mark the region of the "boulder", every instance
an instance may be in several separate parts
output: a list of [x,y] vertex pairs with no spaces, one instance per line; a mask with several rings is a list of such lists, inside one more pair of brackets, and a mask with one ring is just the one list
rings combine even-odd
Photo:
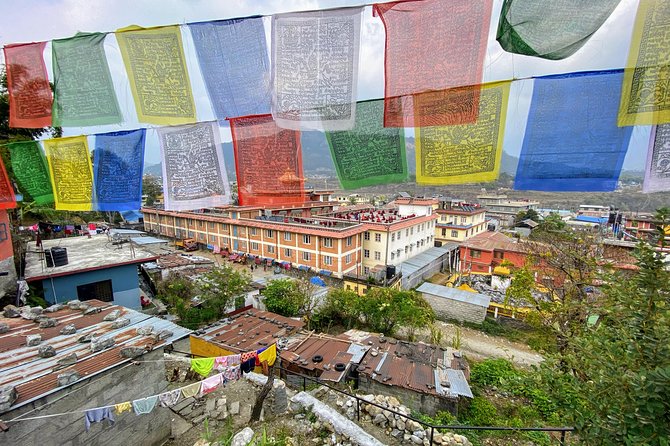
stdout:
[[59,311],[63,309],[65,305],[61,304],[54,304],[44,309],[44,312],[51,313]]
[[67,304],[68,308],[72,310],[79,310],[82,303],[78,300],[70,300],[72,301],[68,301]]
[[173,332],[169,330],[165,329],[166,330],[163,330],[158,333],[154,333],[153,336],[154,341],[158,342],[159,341],[164,340],[173,336]]
[[150,336],[152,335],[154,331],[154,327],[151,325],[147,326],[143,326],[136,329],[136,334],[142,336]]
[[121,316],[121,310],[117,310],[119,309],[112,311],[106,315],[104,316],[103,321],[113,321],[117,319]]
[[412,443],[419,445],[423,445],[423,440],[420,438],[414,435],[411,435],[409,439]]
[[126,326],[130,324],[130,319],[126,318],[119,318],[114,320],[111,327],[113,329],[118,329]]
[[36,346],[40,344],[41,342],[41,335],[37,334],[33,335],[27,335],[26,338],[26,342],[27,346]]
[[109,337],[107,338],[95,338],[91,339],[91,351],[96,352],[104,350],[110,348],[114,346],[115,342],[114,338]]
[[39,314],[33,313],[32,312],[28,310],[29,311],[23,311],[20,313],[20,317],[26,320],[31,320],[33,321],[38,318]]
[[70,335],[76,333],[77,330],[74,324],[68,324],[61,329],[60,332],[61,335]]
[[18,397],[18,393],[15,386],[10,385],[0,386],[0,412],[4,412],[8,410],[14,403]]
[[78,342],[81,343],[87,343],[92,342],[92,341],[95,337],[95,333],[90,333],[83,335],[78,338]]
[[228,412],[232,415],[238,415],[240,412],[240,402],[238,401],[234,401],[236,402],[231,402],[229,405]]
[[43,314],[41,313],[45,310],[41,307],[38,306],[30,308],[30,312],[37,315]]
[[84,315],[88,315],[100,313],[102,310],[102,308],[98,307],[92,307],[87,305],[85,309],[82,307],[80,307],[80,309],[84,309],[83,314]]
[[396,407],[400,406],[400,403],[398,399],[392,396],[387,396],[386,399],[387,404],[392,407],[396,408]]
[[373,420],[373,424],[381,426],[385,426],[386,425],[388,421],[386,417],[381,413],[380,413],[376,415]]
[[7,318],[16,318],[20,316],[20,313],[17,307],[13,305],[7,305],[6,307],[5,305],[3,312],[3,316]]
[[76,382],[80,379],[80,375],[77,371],[71,370],[73,371],[67,371],[57,376],[58,386],[61,387],[66,386],[72,384]]
[[249,427],[245,427],[242,431],[238,432],[232,439],[230,446],[247,446],[252,440],[254,436],[254,431]]
[[57,319],[53,318],[47,318],[49,317],[42,319],[39,323],[39,327],[42,328],[48,328],[55,327],[59,322]]
[[42,358],[47,358],[52,357],[56,355],[56,351],[54,347],[50,345],[40,345],[38,349],[38,356]]
[[120,350],[120,353],[121,357],[126,358],[135,358],[141,356],[147,352],[145,348],[133,346],[129,346],[131,347],[125,347]]
[[68,355],[57,360],[57,368],[63,368],[67,366],[72,365],[76,363],[78,359],[77,354],[73,352],[74,353],[68,354]]
[[6,323],[0,323],[0,334],[6,333],[10,331],[10,328],[8,324]]

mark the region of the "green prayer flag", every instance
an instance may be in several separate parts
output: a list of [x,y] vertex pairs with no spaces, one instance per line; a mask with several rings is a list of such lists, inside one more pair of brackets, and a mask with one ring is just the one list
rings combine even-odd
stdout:
[[356,107],[355,124],[353,129],[347,131],[325,132],[340,182],[344,189],[353,189],[366,186],[403,182],[407,180],[407,165],[405,151],[405,144],[404,127],[384,128],[383,124],[384,114],[384,100],[379,100],[357,102]]
[[9,143],[9,148],[12,168],[15,177],[23,193],[30,195],[35,202],[40,205],[54,203],[53,193],[45,157],[36,141],[26,141],[24,142]]
[[110,72],[103,46],[106,33],[80,33],[71,38],[53,40],[52,45],[55,99],[53,103],[53,122],[55,126],[92,126],[118,123],[122,121],[122,116],[114,89]]
[[559,60],[569,57],[582,47],[607,19],[621,0],[504,0],[498,27],[496,39],[505,51],[553,60]]

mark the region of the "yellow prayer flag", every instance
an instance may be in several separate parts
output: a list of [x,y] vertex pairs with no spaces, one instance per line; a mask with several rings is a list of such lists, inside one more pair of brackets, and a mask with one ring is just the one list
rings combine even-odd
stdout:
[[626,67],[624,73],[618,119],[618,126],[651,125],[670,123],[670,95],[667,90],[670,83],[670,72],[667,67],[670,59],[670,3],[666,0],[645,0],[640,2],[637,13]]
[[470,124],[453,125],[449,126],[419,127],[415,128],[416,160],[416,182],[422,185],[435,185],[489,182],[497,179],[500,168],[505,122],[510,86],[510,81],[486,84],[482,87],[479,103],[479,113],[477,122]]
[[178,125],[196,122],[196,112],[182,42],[180,26],[169,26],[153,28],[142,28],[134,26],[117,30],[116,35],[129,79],[139,121],[159,125]]
[[93,173],[86,135],[74,137],[58,138],[44,141],[44,145],[50,172],[56,210],[85,211],[90,211],[92,207]]

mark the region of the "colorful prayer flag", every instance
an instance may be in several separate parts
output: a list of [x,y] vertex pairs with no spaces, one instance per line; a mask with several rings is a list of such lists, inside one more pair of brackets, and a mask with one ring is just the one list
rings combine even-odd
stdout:
[[341,185],[345,189],[353,189],[366,186],[402,182],[407,180],[407,165],[405,153],[405,137],[403,128],[384,128],[383,124],[384,110],[384,100],[358,102],[356,106],[356,120],[354,128],[350,131],[332,132],[325,132]]
[[504,0],[498,26],[496,39],[504,50],[508,52],[554,60],[559,60],[570,56],[583,46],[608,18],[621,0],[590,0],[586,2],[582,0]]
[[670,71],[668,67],[670,59],[670,3],[666,0],[644,0],[639,3],[627,64],[624,73],[618,120],[618,126],[650,125],[670,123]]
[[145,134],[145,129],[115,132],[96,135],[95,140],[94,163],[93,161],[96,197],[95,209],[99,211],[123,211],[140,209],[142,192],[142,178],[144,162]]
[[157,129],[160,142],[163,176],[164,206],[166,210],[190,210],[230,204],[231,200],[230,188],[226,172],[220,140],[219,128],[216,122],[204,122],[191,125],[168,127],[162,127]]
[[16,128],[41,128],[50,126],[52,122],[52,93],[43,57],[43,52],[47,42],[36,42],[38,43],[8,45],[4,47],[9,103],[9,126]]
[[416,176],[418,184],[432,185],[489,182],[497,179],[499,173],[510,85],[510,81],[483,85],[479,102],[478,119],[476,123],[437,127],[416,128]]
[[231,119],[230,123],[235,157],[238,188],[238,204],[255,206],[304,203],[305,199],[300,133],[294,130],[282,129],[277,126],[271,115],[259,115]]
[[272,114],[279,127],[297,130],[306,130],[310,129],[335,131],[351,129],[354,124],[357,87],[361,13],[364,7],[353,7],[325,11],[279,14],[272,16],[272,43],[273,103]]
[[115,92],[103,45],[106,37],[106,33],[79,33],[72,38],[53,40],[52,45],[55,99],[53,106],[53,121],[55,126],[87,126],[111,124],[122,122],[122,116]]
[[147,28],[131,27],[117,30],[116,35],[129,79],[139,121],[159,125],[175,125],[196,122],[196,111],[182,45],[181,31],[179,26],[165,26],[167,27]]
[[642,191],[646,193],[670,191],[670,124],[664,124],[652,127],[646,164],[644,181]]
[[88,211],[92,210],[93,176],[91,162],[86,136],[77,136],[75,137],[58,138],[44,141],[54,195],[55,205],[55,210]]
[[199,64],[211,103],[219,123],[223,125],[225,118],[270,113],[271,104],[270,77],[270,66],[263,20],[261,17],[238,19],[188,24],[192,36]]
[[632,131],[632,127],[617,127],[617,108],[620,98],[619,87],[623,78],[622,70],[607,71],[548,76],[535,79],[528,120],[514,186],[518,190],[565,191],[611,191],[615,190]]
[[[417,118],[412,115],[422,108],[403,107],[404,118],[392,108],[399,98],[427,92],[448,90],[457,87],[470,87],[472,97],[469,120],[457,123],[473,122],[476,117],[473,110],[477,110],[477,100],[482,79],[483,63],[486,54],[487,42],[492,5],[492,0],[473,1],[467,0],[422,0],[382,3],[373,5],[374,14],[380,16],[386,31],[385,60],[385,95],[386,101],[385,126],[403,126]],[[440,124],[446,125],[444,112],[423,106],[428,117],[441,114]]]
[[26,195],[23,200],[28,203],[31,197],[37,205],[43,205],[53,203],[54,199],[48,166],[46,160],[38,142],[34,141],[26,141],[22,142],[10,143],[9,147],[12,170],[21,190]]
[[478,115],[481,85],[475,85],[436,91],[430,91],[407,96],[385,98],[385,108],[384,121],[386,127],[418,127],[443,126],[476,123]]
[[16,198],[14,192],[14,190],[6,170],[4,163],[0,157],[0,209],[10,209],[16,207]]

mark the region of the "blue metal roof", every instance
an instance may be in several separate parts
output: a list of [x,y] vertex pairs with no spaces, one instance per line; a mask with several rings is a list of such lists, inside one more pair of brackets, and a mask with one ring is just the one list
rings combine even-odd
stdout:
[[575,218],[576,221],[580,221],[592,223],[604,224],[608,222],[608,218],[604,218],[588,216],[580,215]]

